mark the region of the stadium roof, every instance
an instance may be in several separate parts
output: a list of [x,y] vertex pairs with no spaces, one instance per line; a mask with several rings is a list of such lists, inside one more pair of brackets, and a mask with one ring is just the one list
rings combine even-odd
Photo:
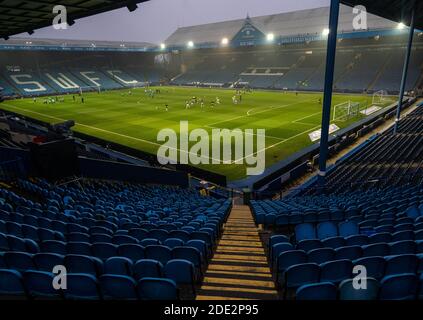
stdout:
[[402,22],[409,26],[410,23],[410,13],[414,2],[418,3],[417,4],[416,19],[416,28],[423,30],[423,2],[420,0],[341,0],[341,2],[347,5],[351,6],[362,5],[366,7],[367,11],[374,14],[396,22]]
[[136,4],[150,0],[61,0],[60,2],[53,0],[2,0],[0,3],[0,38],[6,38],[12,35],[28,32],[51,25],[56,14],[53,13],[53,7],[59,4],[66,7],[68,16],[68,24],[78,19],[124,7],[132,11],[136,9]]
[[[329,13],[329,7],[321,7],[323,8],[310,9],[265,16],[253,17],[251,19],[252,24],[264,33],[272,33],[276,36],[291,36],[309,34],[321,34],[323,30],[328,27]],[[182,45],[192,40],[195,43],[220,42],[222,38],[232,39],[244,25],[245,19],[228,21],[195,26],[183,27],[176,30],[165,42],[168,45]],[[352,23],[354,16],[352,8],[341,4],[339,22],[339,32],[349,32],[354,31]],[[396,28],[397,24],[386,19],[370,14],[368,17],[368,27],[371,30],[384,29],[391,29]]]

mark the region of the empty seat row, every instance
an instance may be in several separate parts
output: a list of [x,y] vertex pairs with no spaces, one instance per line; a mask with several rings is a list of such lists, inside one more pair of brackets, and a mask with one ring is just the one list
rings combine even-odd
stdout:
[[173,280],[164,278],[143,278],[138,281],[128,276],[109,274],[102,275],[98,278],[90,274],[78,273],[69,273],[66,277],[66,289],[59,287],[57,289],[53,287],[54,278],[54,274],[50,272],[31,270],[21,273],[15,270],[0,269],[0,296],[4,298],[15,299],[19,298],[41,300],[46,299],[84,300],[175,300],[179,298],[178,288],[176,284]]
[[355,279],[347,279],[340,283],[339,286],[331,282],[327,282],[313,283],[300,286],[296,291],[295,295],[297,300],[334,300],[338,299],[343,300],[412,300],[418,299],[423,301],[423,277],[419,277],[414,274],[404,273],[406,274],[398,274],[384,277],[380,282],[373,278],[364,278],[359,281],[366,280],[366,288],[357,289],[354,283]]
[[299,251],[288,251],[281,254],[278,261],[276,278],[278,284],[284,287],[294,287],[294,282],[298,285],[316,282],[329,282],[338,283],[344,280],[352,277],[354,273],[363,272],[360,268],[364,267],[366,275],[378,279],[386,276],[403,273],[412,273],[419,274],[423,272],[423,254],[416,255],[412,254],[403,254],[383,257],[379,256],[365,257],[354,260],[347,259],[333,260],[328,260],[319,264],[319,259],[315,260],[303,252]]

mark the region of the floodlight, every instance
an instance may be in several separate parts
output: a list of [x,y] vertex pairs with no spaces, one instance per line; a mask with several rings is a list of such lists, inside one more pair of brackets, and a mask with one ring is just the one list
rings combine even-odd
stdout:
[[228,37],[227,39],[226,37],[222,39],[221,44],[223,45],[227,45],[229,42]]
[[405,28],[407,26],[402,22],[401,22],[397,25],[397,29],[401,30]]
[[324,36],[328,36],[330,34],[330,30],[327,28],[326,28],[322,31],[322,35]]
[[193,48],[194,46],[194,42],[193,41],[189,41],[187,44],[187,45],[189,48]]
[[161,42],[160,47],[162,50],[166,49],[166,46],[163,42],[162,44]]
[[268,33],[266,38],[268,39],[266,40],[270,42],[273,41],[275,37],[273,33]]

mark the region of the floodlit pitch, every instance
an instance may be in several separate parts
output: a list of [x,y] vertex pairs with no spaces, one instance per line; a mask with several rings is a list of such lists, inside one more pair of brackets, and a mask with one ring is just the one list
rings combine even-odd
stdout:
[[[23,99],[7,101],[2,104],[1,108],[51,123],[56,123],[71,119],[77,123],[74,130],[155,154],[162,143],[157,140],[157,134],[164,128],[170,128],[178,132],[180,121],[188,121],[191,129],[202,128],[211,133],[213,129],[266,129],[265,157],[267,167],[279,161],[313,143],[308,134],[320,129],[322,106],[322,93],[302,93],[274,91],[264,91],[240,92],[242,98],[238,97],[235,89],[218,89],[175,87],[151,88],[154,94],[144,88],[134,88],[116,91],[107,91],[84,93],[83,99],[77,94],[64,96],[56,102],[45,102],[49,98]],[[231,180],[243,178],[246,174],[245,165],[232,162],[224,164],[197,165],[201,168],[225,175]],[[372,96],[360,95],[333,95],[333,106],[349,101],[360,104],[360,110],[365,110],[372,107]],[[341,129],[366,116],[366,112],[359,112],[350,117],[343,117],[342,120],[332,122]],[[393,100],[387,98],[382,107],[389,105]],[[155,93],[157,88],[161,93]]]

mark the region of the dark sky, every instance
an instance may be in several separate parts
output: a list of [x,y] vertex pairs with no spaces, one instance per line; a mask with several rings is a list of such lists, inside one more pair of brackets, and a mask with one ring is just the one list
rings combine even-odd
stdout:
[[[77,20],[75,24],[67,30],[55,30],[51,27],[36,30],[32,37],[46,38],[69,39],[100,40],[150,42],[158,44],[162,42],[179,27],[202,24],[213,22],[232,20],[246,17],[247,13],[251,16],[258,16],[325,6],[329,6],[329,0],[152,0],[146,3],[138,4],[139,8],[131,14],[126,8],[83,19]],[[29,36],[25,34],[20,36]]]

